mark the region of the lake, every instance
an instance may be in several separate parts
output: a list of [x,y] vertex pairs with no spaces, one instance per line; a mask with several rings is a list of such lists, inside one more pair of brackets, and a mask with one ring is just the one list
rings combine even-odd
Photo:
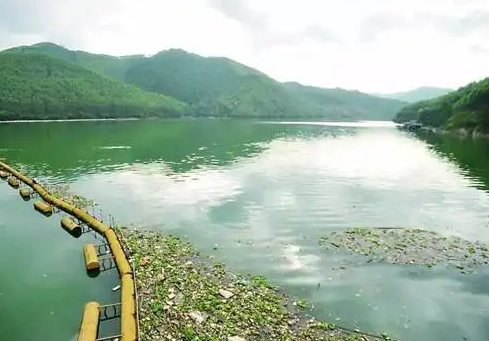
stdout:
[[[177,235],[189,240],[203,253],[221,259],[235,272],[265,275],[272,282],[313,303],[313,316],[344,326],[379,334],[385,332],[399,340],[448,341],[462,340],[481,341],[489,339],[489,268],[480,268],[473,274],[464,275],[444,267],[427,268],[411,265],[395,265],[361,261],[361,256],[332,254],[318,245],[318,237],[350,227],[399,227],[428,229],[443,234],[489,243],[488,215],[489,211],[489,143],[485,141],[461,141],[444,136],[421,139],[398,130],[389,122],[309,122],[269,122],[226,120],[188,120],[18,123],[0,124],[0,156],[30,176],[51,184],[67,183],[77,192],[99,203],[97,213],[107,218],[110,213],[119,225],[133,225]],[[69,341],[75,338],[83,306],[88,300],[115,303],[119,294],[110,290],[119,283],[115,272],[108,272],[92,279],[85,275],[81,247],[93,237],[72,238],[59,227],[59,216],[44,218],[32,209],[32,202],[26,203],[5,183],[0,183],[0,268],[4,271],[0,281],[0,334],[4,340],[36,340]]]

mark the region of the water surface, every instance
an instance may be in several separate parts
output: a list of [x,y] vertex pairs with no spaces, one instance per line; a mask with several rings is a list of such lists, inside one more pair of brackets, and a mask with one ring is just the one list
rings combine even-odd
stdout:
[[[54,183],[69,183],[78,192],[98,202],[103,214],[112,213],[120,224],[132,224],[179,235],[191,241],[204,253],[214,255],[228,264],[236,272],[261,274],[300,297],[314,303],[314,316],[349,327],[377,333],[386,332],[401,340],[488,340],[489,334],[489,269],[483,268],[472,276],[441,268],[429,269],[413,266],[366,263],[362,257],[332,254],[320,248],[317,242],[319,236],[350,227],[389,226],[421,228],[489,243],[488,214],[489,155],[487,142],[458,141],[447,137],[423,139],[398,131],[392,124],[381,123],[267,122],[226,120],[123,121],[121,122],[60,122],[0,125],[0,155],[32,176]],[[8,340],[38,340],[40,334],[51,340],[69,341],[78,325],[83,304],[92,298],[108,304],[118,298],[110,289],[118,282],[114,273],[106,273],[93,280],[84,275],[80,249],[88,236],[75,241],[60,229],[58,218],[42,218],[4,183],[0,188],[1,267],[8,270],[0,280],[0,334]]]

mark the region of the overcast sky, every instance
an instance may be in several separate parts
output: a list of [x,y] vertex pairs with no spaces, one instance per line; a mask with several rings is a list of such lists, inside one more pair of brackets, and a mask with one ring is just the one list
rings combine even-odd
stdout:
[[152,54],[168,48],[180,48],[207,56],[226,56],[258,69],[281,81],[295,80],[307,84],[325,87],[340,87],[368,92],[395,92],[426,85],[454,87],[489,76],[489,0],[0,0],[0,49],[43,41],[51,41],[70,48],[117,55],[134,54]]

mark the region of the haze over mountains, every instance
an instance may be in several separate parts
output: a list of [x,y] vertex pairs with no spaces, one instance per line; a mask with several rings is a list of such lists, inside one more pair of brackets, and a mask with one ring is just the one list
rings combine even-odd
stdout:
[[399,92],[388,94],[381,94],[379,93],[371,94],[379,97],[395,99],[400,100],[406,102],[412,103],[420,101],[427,100],[441,96],[442,96],[454,90],[454,89],[434,87],[429,87],[421,87],[405,92]]
[[408,103],[395,99],[381,98],[356,91],[337,89],[325,89],[293,83],[281,83],[256,70],[226,58],[212,57],[207,58],[178,49],[167,50],[150,57],[139,55],[122,57],[94,54],[82,51],[72,51],[52,43],[41,43],[30,46],[15,47],[0,53],[0,70],[4,76],[0,81],[0,119],[6,120],[17,119],[135,117],[164,117],[181,116],[246,117],[344,120],[389,120]]

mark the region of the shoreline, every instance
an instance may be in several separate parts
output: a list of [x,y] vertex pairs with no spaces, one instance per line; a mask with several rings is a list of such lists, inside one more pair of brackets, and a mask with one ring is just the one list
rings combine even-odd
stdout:
[[17,120],[0,120],[0,124],[31,123],[41,123],[80,122],[129,121],[165,120],[231,120],[256,121],[265,124],[275,123],[288,124],[315,123],[319,125],[330,123],[347,123],[348,125],[355,124],[360,124],[369,127],[368,123],[376,125],[373,127],[393,127],[401,125],[390,120],[382,120],[374,119],[370,120],[362,119],[345,119],[341,120],[337,119],[319,118],[312,117],[308,118],[301,117],[275,118],[271,118],[266,116],[248,117],[244,116],[228,117],[202,116],[181,116],[179,117],[143,117],[121,118],[84,118],[62,119],[29,119],[25,120],[21,119]]
[[140,118],[111,118],[89,119],[83,119],[79,118],[81,119],[56,119],[34,120],[12,120],[10,121],[0,120],[0,124],[19,123],[40,123],[49,122],[53,123],[60,122],[80,122],[101,121],[137,121],[142,119]]
[[[439,127],[423,126],[415,130],[410,131],[417,134],[422,133],[420,134],[437,135],[446,135],[461,139],[474,139],[472,140],[481,139],[489,139],[489,134],[480,132],[477,128],[478,127],[470,129],[468,128],[444,129]],[[402,128],[402,124],[396,124],[398,128],[405,131],[409,131]]]

